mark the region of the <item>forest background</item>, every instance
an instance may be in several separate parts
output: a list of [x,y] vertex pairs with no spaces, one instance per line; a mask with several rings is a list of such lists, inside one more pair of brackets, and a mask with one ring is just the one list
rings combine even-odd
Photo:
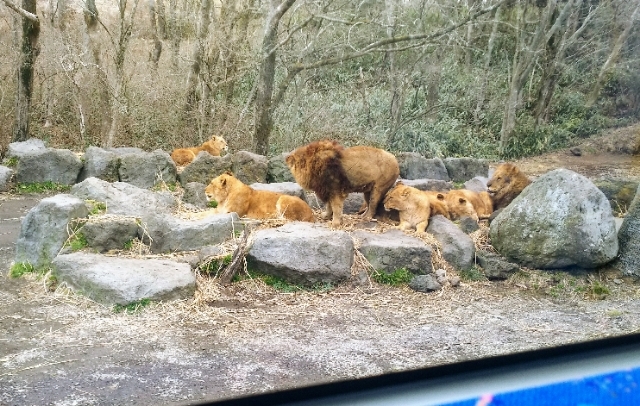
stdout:
[[125,146],[164,150],[200,144],[213,134],[225,137],[233,151],[243,149],[271,156],[316,139],[333,137],[346,145],[369,144],[397,152],[417,152],[429,157],[471,156],[505,160],[564,147],[607,128],[626,125],[640,119],[640,1],[632,0],[69,0],[0,0],[0,154],[9,142],[37,137],[56,147],[82,150],[91,145],[106,147]]

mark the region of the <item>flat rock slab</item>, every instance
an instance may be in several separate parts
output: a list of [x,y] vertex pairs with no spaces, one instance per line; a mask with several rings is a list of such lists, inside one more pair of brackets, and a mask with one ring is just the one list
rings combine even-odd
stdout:
[[417,238],[405,234],[399,230],[390,230],[384,233],[373,233],[365,231],[358,231],[354,232],[354,237],[360,241],[360,251],[370,263],[374,269],[391,273],[399,269],[404,268],[415,274],[428,274],[433,272],[432,259],[432,248]]
[[58,255],[53,262],[53,275],[57,277],[58,281],[64,283],[95,301],[107,305],[126,305],[144,299],[149,299],[154,301],[183,299],[191,297],[195,293],[196,281],[195,276],[188,264],[166,260],[111,257],[88,253],[79,252],[70,254]]
[[346,232],[331,230],[321,225],[298,222],[292,222],[278,228],[260,230],[255,233],[252,245],[247,256],[247,261],[249,269],[279,277],[289,282],[309,286],[320,283],[337,283],[350,277],[354,253],[353,240]]

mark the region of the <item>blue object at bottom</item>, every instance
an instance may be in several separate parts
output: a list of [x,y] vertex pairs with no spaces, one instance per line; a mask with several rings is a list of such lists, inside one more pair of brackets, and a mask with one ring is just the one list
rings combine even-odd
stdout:
[[446,406],[493,406],[512,405],[525,406],[532,405],[539,406],[543,405],[564,406],[614,406],[626,405],[640,406],[640,368],[630,369],[581,379],[552,384],[545,386],[525,389],[511,392],[492,394],[486,394],[478,398],[446,404]]

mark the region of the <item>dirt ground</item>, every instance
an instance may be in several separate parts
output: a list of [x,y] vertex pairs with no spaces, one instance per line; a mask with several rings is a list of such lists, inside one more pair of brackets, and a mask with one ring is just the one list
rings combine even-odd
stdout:
[[[349,282],[328,292],[279,293],[257,280],[247,280],[224,287],[209,278],[199,277],[196,298],[181,302],[155,303],[134,313],[117,312],[62,289],[50,292],[41,278],[29,277],[14,279],[7,277],[22,216],[43,196],[0,195],[0,405],[164,405],[185,404],[435,365],[634,332],[640,329],[640,284],[609,269],[588,274],[550,273],[526,270],[508,281],[498,282],[462,280],[461,286],[429,294],[375,284],[368,281]],[[601,140],[590,140],[581,146],[582,157],[563,151],[517,162],[532,177],[557,167],[568,168],[592,178],[603,176],[640,180],[640,162],[631,155],[607,152],[603,140],[636,135],[640,126],[614,131]]]

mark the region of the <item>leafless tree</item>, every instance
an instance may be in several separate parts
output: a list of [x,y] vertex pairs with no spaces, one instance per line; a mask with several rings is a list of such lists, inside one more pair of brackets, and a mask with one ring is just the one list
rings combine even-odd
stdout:
[[[562,9],[558,9],[558,0],[548,0],[545,8],[539,11],[532,8],[527,0],[516,0],[515,8],[516,18],[515,26],[517,42],[513,57],[508,92],[504,109],[499,145],[500,151],[504,151],[515,130],[517,109],[520,104],[524,86],[529,78],[537,60],[539,52],[544,46],[563,26],[574,4],[574,0],[568,0]],[[527,32],[526,19],[531,17],[531,13],[539,15],[533,36]]]
[[270,11],[265,23],[264,32],[261,47],[262,60],[257,81],[257,92],[255,106],[255,132],[254,139],[255,145],[254,149],[257,154],[267,155],[269,151],[269,139],[273,126],[273,114],[276,104],[272,103],[276,65],[276,50],[278,42],[278,30],[280,22],[285,13],[292,7],[296,0],[270,0]]
[[593,106],[597,100],[599,96],[606,79],[607,75],[615,65],[620,55],[621,50],[630,34],[634,25],[634,24],[640,13],[640,1],[637,1],[629,19],[625,21],[623,28],[620,34],[614,42],[611,52],[601,69],[594,85],[587,99],[586,106],[589,107]]
[[20,62],[18,67],[16,101],[15,107],[16,115],[12,138],[15,141],[26,141],[29,137],[29,130],[34,78],[34,65],[39,52],[38,40],[40,33],[40,21],[36,13],[36,0],[22,0],[22,7],[17,6],[9,0],[3,0],[4,4],[22,17],[22,37]]
[[112,96],[111,101],[111,124],[105,139],[103,143],[105,147],[112,147],[123,115],[126,110],[126,98],[125,91],[126,79],[124,69],[127,49],[131,38],[133,26],[139,0],[135,0],[131,6],[127,17],[128,4],[128,0],[119,0],[118,5],[118,32],[117,36],[111,36],[111,41],[114,48],[114,70],[111,87]]

